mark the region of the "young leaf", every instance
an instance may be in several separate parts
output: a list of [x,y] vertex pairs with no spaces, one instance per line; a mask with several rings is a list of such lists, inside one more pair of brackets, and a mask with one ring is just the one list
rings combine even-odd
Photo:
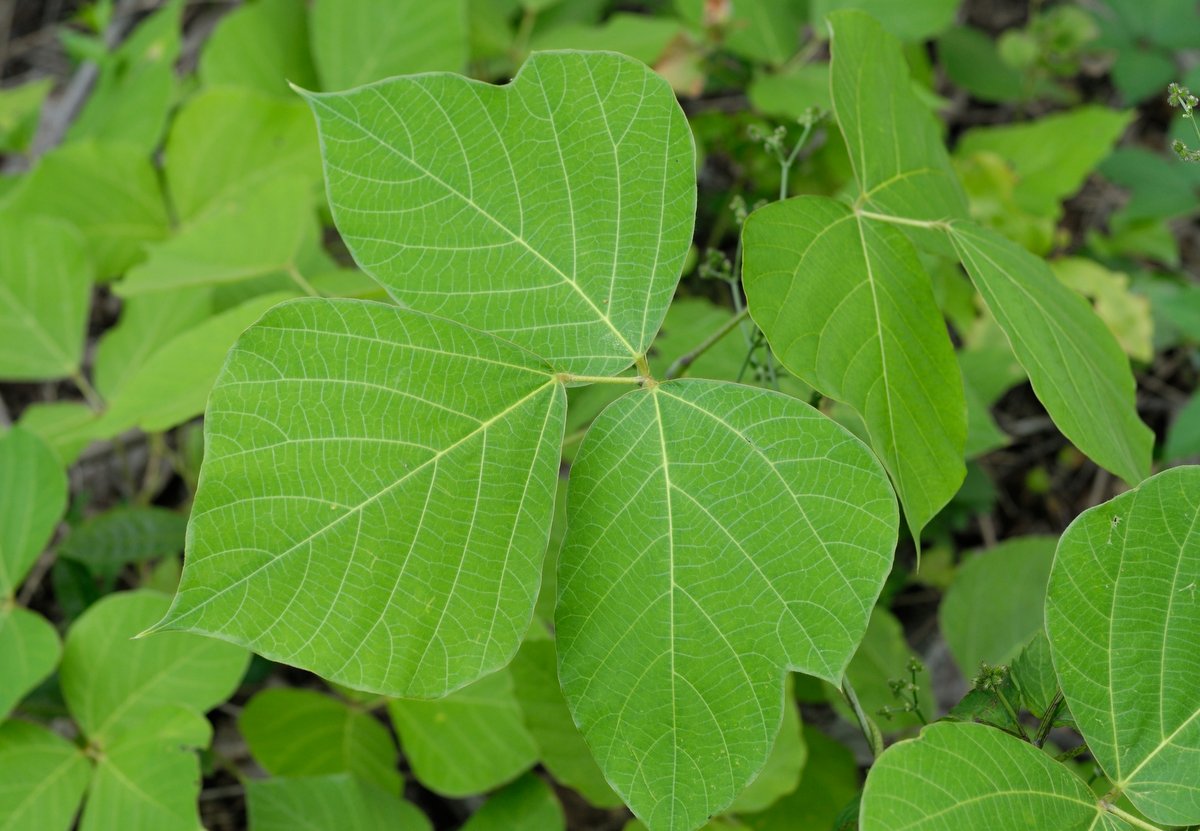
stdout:
[[[892,613],[882,606],[876,606],[871,615],[867,629],[860,644],[846,670],[845,676],[850,682],[864,712],[873,718],[882,732],[889,734],[921,724],[915,713],[896,712],[888,719],[879,712],[884,708],[894,708],[903,704],[892,692],[890,683],[895,680],[910,680],[909,662],[914,656],[914,651],[906,641],[902,625]],[[927,677],[918,676],[917,700],[923,715],[930,720],[936,716],[936,704],[931,686]],[[851,723],[855,722],[854,714],[837,688],[827,688],[828,696],[838,713]]]
[[367,712],[353,708],[330,696],[311,690],[273,687],[255,695],[242,711],[237,723],[255,760],[268,772],[276,776],[301,777],[350,772],[365,782],[370,782],[389,792],[400,793],[403,785],[397,768],[397,751],[394,741],[384,725]]
[[106,740],[98,759],[80,824],[79,831],[109,831],[115,827],[135,831],[196,831],[200,821],[197,803],[201,781],[199,760],[194,750],[209,746],[212,730],[207,718],[186,706],[165,705],[139,717],[136,721]]
[[235,9],[222,18],[205,45],[199,64],[198,72],[204,86],[239,85],[276,95],[288,94],[288,81],[304,86],[315,84],[316,75],[309,49],[309,32],[307,7],[303,0],[259,0]]
[[981,662],[1007,664],[1043,625],[1045,593],[1057,540],[1053,537],[1032,535],[1009,540],[990,550],[968,557],[959,569],[938,611],[941,631],[964,676],[970,679],[978,670]]
[[0,601],[0,679],[4,679],[0,684],[0,722],[6,719],[17,703],[33,688],[51,674],[58,662],[61,652],[61,646],[56,629],[41,615],[17,606],[6,607],[5,601]]
[[398,78],[338,94],[308,94],[321,133],[330,201],[337,226],[358,263],[403,302],[506,338],[547,359],[557,369],[580,374],[616,373],[644,353],[662,322],[692,237],[695,202],[694,150],[690,129],[668,84],[640,62],[610,53],[550,52],[533,55],[509,86],[495,87],[445,73]]
[[503,669],[441,699],[432,701],[393,699],[387,707],[414,775],[422,784],[438,793],[459,797],[490,790],[517,777],[537,761],[537,747],[525,728],[509,671]]
[[81,237],[72,227],[61,221],[37,217],[25,217],[6,211],[0,214],[0,309],[0,378],[7,380],[49,380],[67,376],[79,371],[94,275]]
[[17,215],[39,214],[64,220],[75,225],[83,235],[98,277],[107,279],[120,275],[142,258],[145,244],[163,239],[170,233],[170,220],[156,171],[147,154],[127,144],[99,144],[90,140],[62,146],[45,155],[12,195],[8,206]]
[[64,471],[51,450],[37,437],[23,429],[15,428],[0,436],[0,492],[5,496],[0,501],[0,603],[10,598],[49,541],[67,503],[67,481]]
[[864,417],[873,447],[891,474],[914,536],[951,499],[965,476],[966,409],[961,374],[928,278],[911,243],[894,227],[864,218],[849,207],[825,197],[805,196],[770,205],[750,215],[744,230],[744,278],[750,311],[785,367],[826,395],[849,404]]
[[572,711],[609,782],[652,829],[692,829],[728,805],[765,764],[782,718],[783,671],[794,668],[836,682],[866,628],[868,616],[891,565],[897,519],[894,499],[875,458],[846,431],[797,400],[779,394],[726,383],[682,379],[631,393],[611,405],[594,423],[572,470],[568,503],[568,537],[560,559],[557,622],[560,679]]
[[155,592],[137,591],[109,595],[88,609],[67,634],[60,676],[64,700],[84,734],[91,740],[104,744],[129,731],[140,731],[149,714],[167,705],[187,707],[200,714],[226,699],[238,687],[250,656],[237,646],[183,634],[171,634],[155,639],[132,639],[166,611],[168,598]]
[[1166,470],[1132,490],[1083,513],[1068,528],[1060,542],[1051,574],[1046,604],[1047,632],[1064,696],[1091,751],[1115,787],[1151,820],[1170,825],[1200,824],[1200,786],[1195,761],[1200,751],[1200,617],[1196,613],[1200,580],[1200,467],[1190,466]]
[[949,226],[950,236],[964,266],[1030,377],[1034,391],[1064,435],[1090,458],[1134,485],[1148,474],[1153,434],[1138,418],[1134,403],[1135,384],[1127,359],[1113,336],[1084,299],[1057,280],[1045,262],[994,232],[967,222],[955,222]]
[[440,71],[463,71],[467,57],[467,24],[466,1],[458,0],[432,4],[418,0],[316,0],[312,8],[311,32],[313,52],[324,90],[341,90],[396,75]]
[[[306,107],[299,101],[278,99],[250,89],[219,87],[200,92],[183,106],[174,120],[166,147],[164,172],[169,193],[181,219],[189,222],[225,200],[254,192],[277,179],[301,178],[315,186],[320,178],[320,152],[316,133]],[[237,147],[237,153],[228,152],[231,147]]]
[[531,773],[524,776],[491,797],[464,825],[462,831],[537,831],[563,831],[565,823],[562,807],[551,788],[537,775]]
[[1032,828],[1060,831],[1126,831],[1127,825],[1103,813],[1097,800],[1080,778],[1038,748],[990,726],[968,723],[936,723],[924,729],[918,738],[896,744],[878,758],[868,774],[861,805],[860,831],[958,831],[977,828],[992,831],[1025,831]]
[[30,723],[14,720],[0,724],[0,827],[8,831],[68,831],[91,778],[91,769],[87,758],[81,750],[51,731]]
[[266,657],[302,666],[340,683],[387,694],[426,697],[442,696],[509,662],[530,623],[550,523],[566,403],[562,385],[547,365],[515,346],[443,319],[370,302],[303,299],[273,308],[235,344],[209,401],[206,423],[206,458],[192,516],[184,575],[171,612],[157,628],[202,632],[249,646]]
[[836,117],[844,137],[860,190],[859,203],[874,211],[920,220],[944,220],[965,216],[965,198],[946,153],[937,125],[927,108],[916,100],[911,88],[908,68],[898,41],[870,16],[859,11],[842,11],[828,15],[832,31],[831,89]]
[[358,831],[430,831],[431,825],[416,807],[395,795],[347,774],[335,774],[326,776],[291,779],[283,778],[247,781],[246,789],[251,831],[324,831],[328,829],[354,829]]

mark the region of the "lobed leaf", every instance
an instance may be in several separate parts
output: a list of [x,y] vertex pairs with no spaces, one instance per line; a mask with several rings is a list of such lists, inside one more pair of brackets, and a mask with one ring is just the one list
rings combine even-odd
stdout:
[[387,694],[426,697],[441,696],[505,665],[515,653],[531,619],[551,517],[565,404],[564,388],[547,365],[515,346],[446,320],[376,303],[311,299],[286,303],[271,310],[236,343],[212,392],[206,422],[206,457],[192,516],[181,588],[160,629],[188,629],[246,645],[268,658],[302,666],[340,683]]
[[929,281],[911,243],[894,227],[868,219],[843,204],[824,197],[804,196],[767,206],[751,215],[744,228],[744,279],[751,315],[767,336],[776,355],[788,369],[826,395],[851,405],[865,420],[873,448],[890,473],[914,536],[949,501],[965,477],[966,408],[961,374]]
[[992,231],[964,221],[949,224],[949,234],[963,264],[1030,377],[1033,389],[1062,433],[1086,455],[1133,485],[1148,476],[1153,434],[1139,419],[1135,407],[1135,384],[1127,359],[1113,335],[1084,299],[1061,283],[1044,261]]
[[336,94],[307,93],[321,134],[330,202],[336,224],[357,262],[402,302],[511,340],[548,360],[555,368],[581,374],[616,373],[645,352],[666,313],[692,236],[695,201],[694,149],[690,129],[668,84],[639,61],[609,53],[549,52],[533,55],[510,84],[499,88],[445,73],[396,78]]
[[559,565],[559,600],[556,614],[560,679],[570,707],[610,784],[652,829],[694,829],[728,805],[765,764],[782,719],[783,672],[793,668],[832,681],[839,680],[866,627],[868,616],[891,564],[897,521],[893,497],[874,457],[847,432],[797,400],[779,394],[726,383],[682,379],[628,394],[606,409],[591,428],[572,470],[568,503],[568,534]]
[[1046,601],[1046,628],[1063,693],[1092,754],[1117,789],[1151,820],[1173,826],[1200,823],[1200,780],[1196,775],[1200,746],[1200,617],[1196,614],[1200,577],[1200,467],[1190,466],[1165,470],[1134,489],[1081,514],[1064,533],[1055,558]]

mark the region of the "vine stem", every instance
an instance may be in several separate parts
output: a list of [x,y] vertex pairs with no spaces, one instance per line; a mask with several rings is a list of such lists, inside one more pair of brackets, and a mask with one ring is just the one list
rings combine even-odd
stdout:
[[1160,827],[1140,819],[1132,815],[1106,800],[1101,800],[1100,804],[1103,809],[1134,827],[1146,831],[1164,831]]
[[690,366],[696,360],[740,323],[748,317],[748,308],[744,307],[730,318],[696,347],[683,355],[671,364],[664,376],[664,380],[670,380],[680,377]]
[[93,410],[100,411],[104,409],[104,403],[103,399],[81,371],[77,370],[70,376],[72,381],[82,394],[86,402]]

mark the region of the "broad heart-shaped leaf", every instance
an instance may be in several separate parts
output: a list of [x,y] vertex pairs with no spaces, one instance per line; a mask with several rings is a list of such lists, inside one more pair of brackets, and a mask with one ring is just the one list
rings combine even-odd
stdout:
[[5,608],[6,601],[0,601],[0,721],[5,720],[20,699],[54,670],[61,654],[61,646],[56,629],[41,615],[20,607]]
[[347,686],[394,695],[436,698],[508,663],[531,621],[551,518],[565,410],[564,388],[546,363],[510,344],[444,319],[365,301],[305,299],[276,306],[237,341],[209,400],[205,429],[206,456],[191,520],[184,573],[172,610],[159,627],[200,632],[249,646],[266,657],[301,666]]
[[969,828],[990,831],[1124,831],[1129,826],[1102,811],[1096,797],[1074,773],[1040,749],[990,726],[966,723],[936,723],[925,728],[918,738],[898,743],[884,752],[870,769],[862,799],[859,827],[862,831],[962,831]]
[[339,94],[306,94],[318,120],[333,217],[357,262],[403,302],[506,338],[547,359],[555,368],[581,374],[615,373],[645,352],[663,319],[692,238],[695,198],[694,146],[688,124],[667,82],[638,61],[611,53],[547,52],[533,55],[509,85],[496,87],[445,73],[392,79]]
[[280,778],[247,781],[246,790],[251,831],[328,831],[332,829],[353,829],[357,831],[430,831],[431,825],[416,807],[395,795],[347,774],[334,774],[320,777]]
[[67,633],[60,676],[61,690],[72,715],[87,738],[105,747],[130,730],[139,729],[155,711],[166,705],[187,707],[200,714],[224,701],[238,686],[250,656],[237,646],[180,633],[172,633],[149,639],[133,639],[167,610],[168,598],[154,591],[112,593],[89,608]]
[[949,234],[963,264],[1010,343],[1018,360],[1029,374],[1033,389],[1062,433],[1084,453],[1133,485],[1148,476],[1153,434],[1139,419],[1135,407],[1135,383],[1126,357],[1111,332],[1084,299],[1061,283],[1044,261],[992,231],[965,221],[949,224]]
[[651,829],[693,829],[727,806],[764,765],[782,719],[784,672],[792,668],[832,681],[838,680],[858,643],[891,562],[898,520],[894,497],[876,460],[856,438],[800,401],[780,394],[722,382],[680,379],[628,394],[609,406],[593,424],[572,469],[568,502],[568,534],[559,565],[559,600],[556,613],[560,677],[568,703],[609,782]]
[[1136,488],[1082,514],[1069,527],[1060,541],[1049,583],[1046,607],[1047,632],[1064,696],[1091,751],[1112,782],[1151,820],[1171,825],[1200,824],[1200,692],[1200,480],[1200,467],[1188,466],[1163,471]]
[[239,716],[239,728],[255,760],[268,772],[277,776],[300,777],[347,772],[391,792],[400,793],[402,786],[397,766],[397,751],[394,741],[384,725],[367,712],[352,707],[330,696],[310,690],[281,687],[264,690],[253,697]]
[[891,475],[914,537],[957,491],[965,475],[966,408],[961,374],[929,281],[912,244],[894,227],[865,218],[844,204],[824,197],[804,196],[767,206],[750,216],[744,228],[744,281],[751,314],[781,361],[791,371],[823,393],[855,408],[866,422],[872,445]]
[[524,725],[522,713],[514,692],[512,678],[508,669],[502,669],[436,701],[392,699],[388,706],[390,716],[414,775],[423,785],[440,794],[457,797],[488,791],[517,777],[537,762],[537,747]]
[[0,212],[0,378],[7,380],[51,380],[78,372],[81,361],[93,279],[93,271],[80,236],[69,224],[53,219],[20,216],[13,208]]
[[433,4],[417,0],[316,0],[312,9],[311,35],[314,57],[324,90],[339,90],[402,74],[438,71],[462,71],[466,65],[468,40],[466,0],[446,0]]
[[80,802],[91,778],[91,769],[87,758],[81,750],[55,733],[34,724],[13,720],[0,724],[0,827],[8,831],[66,831],[71,827]]
[[32,433],[20,428],[14,428],[0,436],[0,521],[0,602],[6,602],[11,597],[49,540],[67,504],[68,488],[66,475],[50,448]]
[[992,549],[969,556],[957,570],[953,582],[938,610],[940,630],[964,677],[971,678],[978,672],[980,663],[1007,664],[1043,625],[1046,586],[1057,540],[1053,537],[1032,535],[1008,540]]
[[874,211],[915,219],[942,220],[966,216],[965,197],[949,160],[934,118],[912,92],[907,64],[898,41],[873,18],[860,11],[843,11],[829,14],[832,36],[831,86],[834,109],[860,189],[859,203]]
[[212,729],[206,718],[189,707],[167,704],[144,715],[107,743],[98,759],[78,831],[108,831],[115,828],[131,831],[194,831],[201,826],[197,805],[201,781],[199,760],[195,751],[210,745]]

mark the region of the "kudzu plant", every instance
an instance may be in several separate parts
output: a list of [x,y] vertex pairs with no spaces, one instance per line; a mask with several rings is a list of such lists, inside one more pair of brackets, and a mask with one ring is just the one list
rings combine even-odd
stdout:
[[931,115],[913,95],[899,44],[865,13],[831,14],[833,111],[852,165],[857,190],[845,199],[804,196],[760,208],[744,224],[744,280],[750,315],[787,371],[860,416],[865,443],[801,399],[723,380],[653,378],[647,353],[670,305],[693,234],[696,160],[690,128],[667,83],[639,62],[610,52],[536,52],[504,87],[441,73],[392,78],[334,94],[303,92],[319,127],[332,218],[358,264],[385,288],[395,303],[309,298],[276,305],[240,337],[212,391],[205,421],[206,454],[188,532],[185,571],[170,610],[150,631],[184,630],[230,641],[346,686],[396,697],[392,713],[403,732],[406,712],[494,675],[509,664],[529,631],[551,530],[569,388],[598,383],[629,387],[594,420],[571,466],[553,625],[558,679],[572,716],[610,787],[652,829],[695,829],[730,805],[764,766],[784,715],[785,675],[794,670],[851,689],[843,680],[891,568],[902,513],[914,538],[961,486],[967,425],[964,382],[922,257],[959,258],[1055,423],[1079,449],[1135,488],[1080,517],[1059,543],[1046,604],[1052,682],[1114,790],[1100,797],[1034,743],[981,724],[942,722],[884,752],[871,772],[861,806],[862,829],[1090,829],[1200,822],[1200,637],[1196,468],[1149,475],[1152,434],[1137,418],[1130,365],[1104,323],[1040,259],[966,218],[965,199]]

